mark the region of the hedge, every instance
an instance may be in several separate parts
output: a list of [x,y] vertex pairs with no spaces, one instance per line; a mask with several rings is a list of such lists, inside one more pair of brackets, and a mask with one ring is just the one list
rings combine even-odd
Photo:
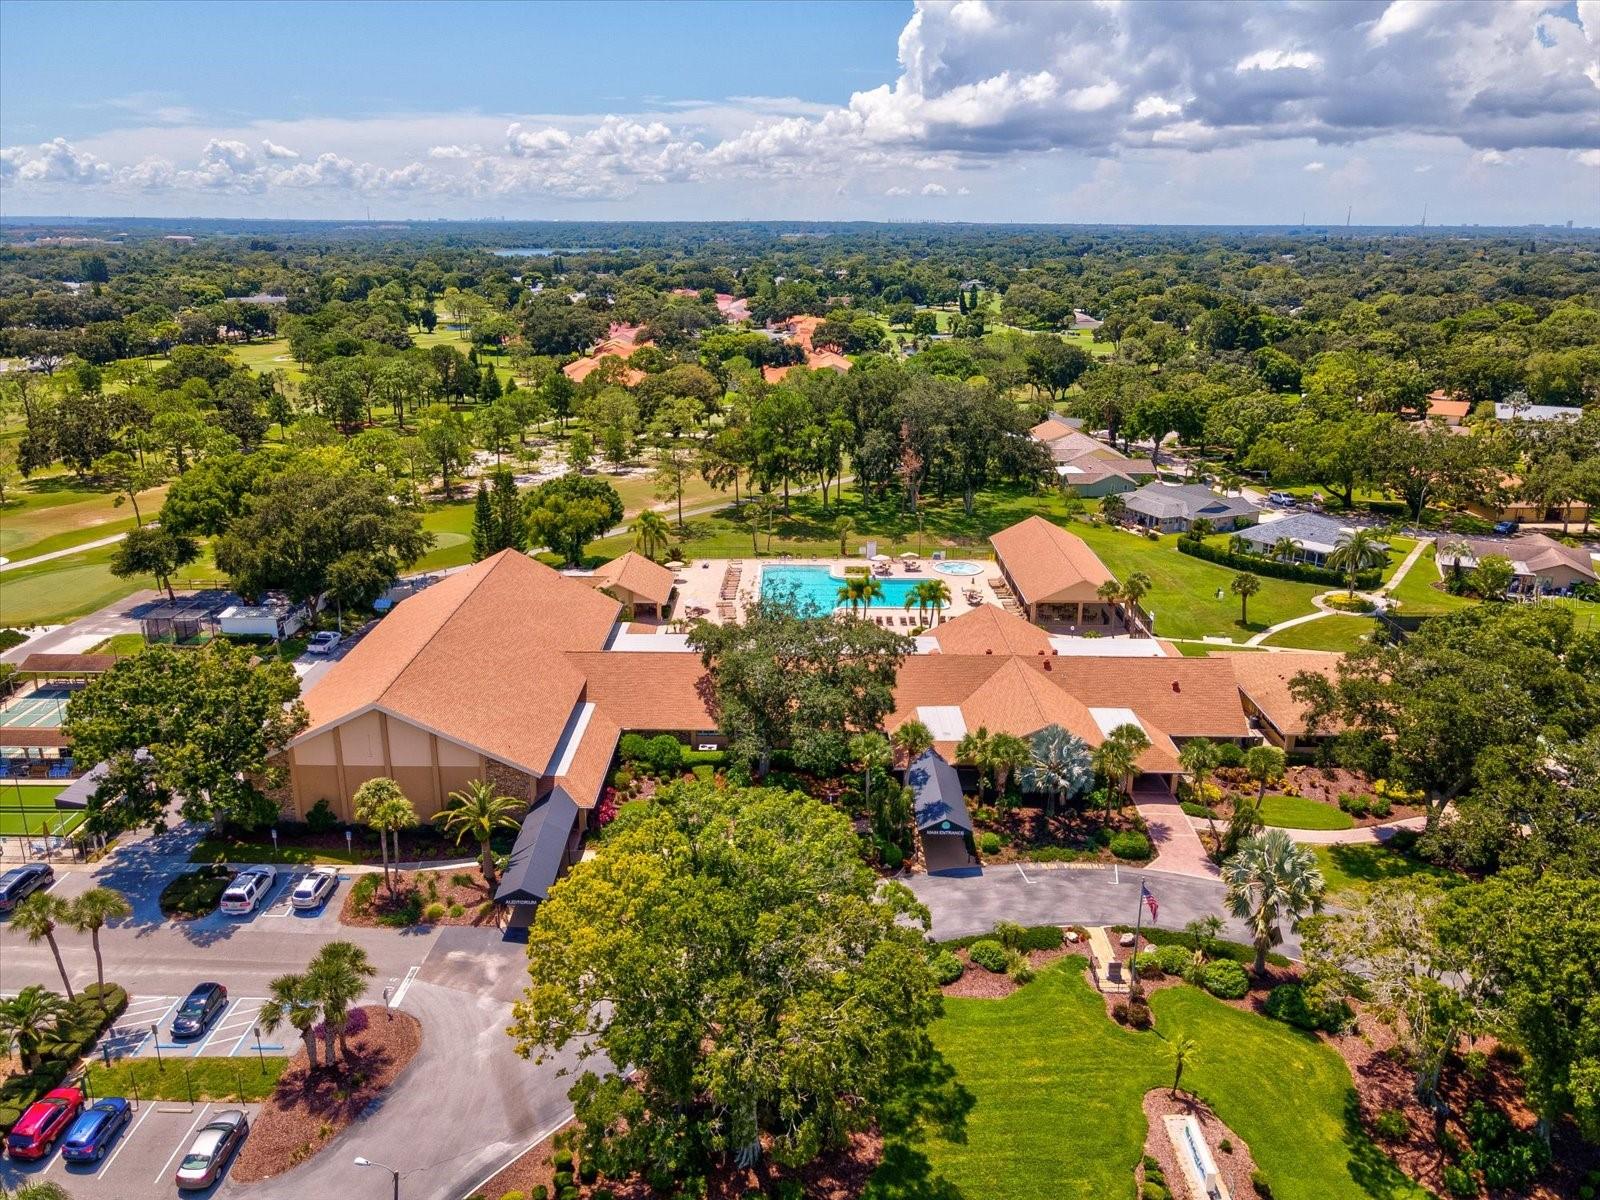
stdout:
[[[0,1134],[7,1133],[30,1105],[50,1090],[61,1085],[73,1065],[93,1048],[104,1030],[125,1010],[128,1002],[127,991],[116,984],[107,984],[102,992],[100,984],[90,984],[71,1002],[55,1037],[47,1041],[43,1047],[44,1059],[31,1073],[13,1076],[0,1085]],[[103,995],[106,1006],[100,1007]]]
[[[1344,573],[1304,563],[1290,563],[1253,555],[1238,554],[1199,540],[1180,537],[1177,543],[1178,552],[1241,571],[1297,582],[1347,586],[1348,580]],[[1370,589],[1379,585],[1383,576],[1380,568],[1357,573],[1356,582],[1357,589]]]
[[[1144,926],[1138,931],[1143,939],[1156,946],[1175,945],[1184,947],[1192,951],[1196,948],[1194,939],[1186,932]],[[1254,964],[1254,948],[1248,945],[1218,939],[1210,943],[1211,956],[1215,959],[1229,959],[1241,964]],[[1279,953],[1268,952],[1268,963],[1278,966],[1290,966],[1290,960]],[[1111,931],[1119,934],[1133,932],[1135,927],[1128,925],[1111,926]]]
[[[1064,942],[1064,933],[1061,927],[1052,925],[1023,926],[1023,932],[1018,941],[1018,948],[1024,952],[1061,948]],[[936,944],[942,948],[952,951],[969,947],[982,940],[993,940],[995,936],[992,931],[943,941]]]

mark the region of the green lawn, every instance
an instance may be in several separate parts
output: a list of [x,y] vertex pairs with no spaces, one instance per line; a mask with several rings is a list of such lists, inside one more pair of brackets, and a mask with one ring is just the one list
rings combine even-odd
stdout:
[[1432,880],[1446,887],[1465,882],[1463,877],[1447,869],[1435,866],[1405,854],[1382,843],[1365,843],[1345,845],[1315,846],[1314,852],[1330,893],[1362,889],[1375,883],[1398,879],[1415,878]]
[[1400,602],[1398,613],[1402,616],[1429,616],[1446,614],[1474,606],[1480,602],[1468,597],[1454,596],[1437,586],[1440,576],[1435,562],[1437,546],[1430,546],[1415,563],[1404,579],[1390,593],[1391,597]]
[[1248,602],[1249,625],[1240,625],[1240,599],[1227,590],[1238,571],[1177,552],[1177,535],[1162,536],[1158,541],[1108,526],[1076,521],[1068,529],[1085,540],[1119,579],[1137,570],[1148,574],[1154,585],[1143,601],[1144,607],[1155,614],[1156,636],[1196,638],[1208,635],[1233,637],[1240,640],[1280,622],[1315,610],[1310,598],[1329,589],[1325,586],[1261,577],[1261,588]]
[[1265,825],[1278,828],[1318,830],[1341,830],[1354,828],[1354,818],[1338,808],[1306,797],[1279,795],[1268,795],[1262,800],[1261,813]]
[[91,653],[131,656],[142,652],[147,644],[142,634],[125,633],[112,635],[92,648]]
[[41,836],[45,831],[42,825],[48,821],[50,835],[62,835],[77,827],[85,817],[81,810],[57,811],[54,801],[67,784],[31,784],[8,780],[0,784],[0,836]]
[[[67,548],[131,529],[136,525],[132,509],[125,503],[118,508],[114,493],[84,484],[67,473],[39,475],[7,489],[7,499],[0,507],[0,554],[15,561]],[[146,517],[158,510],[165,493],[164,486],[140,494],[140,510]]]
[[1233,644],[1225,644],[1194,641],[1177,641],[1172,643],[1183,657],[1206,657],[1213,653],[1266,653],[1258,647]]
[[[140,1101],[215,1101],[244,1103],[261,1101],[271,1094],[289,1062],[287,1055],[255,1055],[253,1040],[248,1043],[249,1052],[233,1057],[209,1056],[170,1056],[160,1063],[154,1058],[128,1059],[109,1068],[96,1062],[89,1065],[89,1084],[94,1097],[137,1095]],[[301,1041],[294,1030],[284,1027],[271,1036],[263,1035],[263,1044],[279,1044],[298,1050]]]
[[[1158,1031],[1136,1034],[1109,1021],[1102,1000],[1083,980],[1081,956],[1062,959],[1006,1000],[948,999],[933,1038],[973,1100],[960,1141],[932,1135],[924,1146],[935,1180],[931,1190],[899,1189],[888,1167],[879,1175],[883,1195],[962,1195],[971,1200],[1089,1200],[1128,1195],[1147,1131],[1140,1100],[1147,1090],[1171,1084],[1169,1038],[1191,1036],[1201,1047],[1185,1073],[1185,1085],[1205,1099],[1250,1146],[1256,1162],[1281,1200],[1419,1200],[1426,1194],[1411,1184],[1347,1120],[1353,1096],[1349,1072],[1337,1053],[1292,1028],[1227,1006],[1188,986],[1162,990],[1152,997]],[[905,1174],[903,1157],[891,1156]],[[940,1180],[954,1187],[940,1193]]]
[[1265,639],[1264,645],[1346,653],[1356,649],[1367,641],[1376,627],[1375,619],[1364,617],[1340,615],[1325,617],[1281,631]]

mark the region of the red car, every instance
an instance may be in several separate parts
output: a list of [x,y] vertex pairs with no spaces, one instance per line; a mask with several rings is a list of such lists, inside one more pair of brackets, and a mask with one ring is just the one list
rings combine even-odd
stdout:
[[62,1087],[52,1090],[29,1107],[7,1135],[6,1144],[13,1159],[42,1159],[83,1108],[83,1093],[76,1088]]

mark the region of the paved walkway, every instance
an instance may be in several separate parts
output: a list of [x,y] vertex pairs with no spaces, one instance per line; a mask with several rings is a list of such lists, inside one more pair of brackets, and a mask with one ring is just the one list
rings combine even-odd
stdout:
[[1419,538],[1415,545],[1387,583],[1378,588],[1378,593],[1389,594],[1400,584],[1418,560],[1433,543],[1432,538]]
[[1387,840],[1401,829],[1420,830],[1426,827],[1426,817],[1418,816],[1390,822],[1386,824],[1340,830],[1306,830],[1290,829],[1286,830],[1297,843],[1325,845],[1350,844],[1376,844]]
[[81,553],[98,548],[115,544],[125,539],[128,533],[124,532],[81,543],[62,549],[19,560],[0,560],[0,573],[8,572]]
[[1210,860],[1200,839],[1176,798],[1166,791],[1147,790],[1135,792],[1134,799],[1140,817],[1145,821],[1151,841],[1156,850],[1156,857],[1149,866],[1153,869],[1210,880],[1218,877],[1217,867]]

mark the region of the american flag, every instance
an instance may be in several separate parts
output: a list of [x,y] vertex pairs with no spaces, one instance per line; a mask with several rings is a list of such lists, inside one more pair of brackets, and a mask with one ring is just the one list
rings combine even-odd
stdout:
[[1154,896],[1142,882],[1140,897],[1147,907],[1149,911],[1152,921],[1158,920],[1159,905],[1157,900]]

